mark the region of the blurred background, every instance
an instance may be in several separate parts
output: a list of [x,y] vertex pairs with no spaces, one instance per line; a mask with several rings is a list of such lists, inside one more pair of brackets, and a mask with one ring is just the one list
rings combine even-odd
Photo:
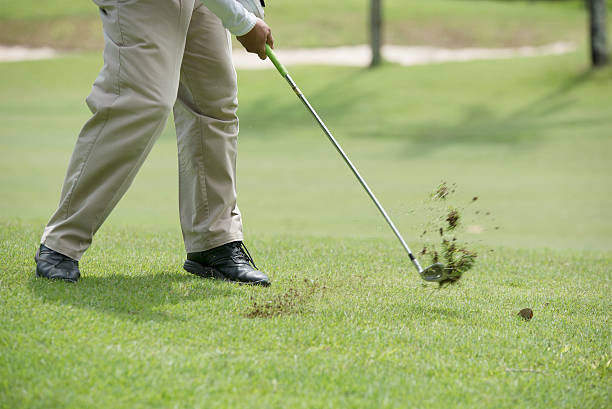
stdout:
[[[584,42],[587,37],[587,2],[572,0],[534,0],[530,1],[508,0],[491,1],[474,0],[339,0],[332,2],[321,0],[302,1],[298,0],[268,0],[266,21],[273,27],[279,47],[316,47],[364,44],[369,42],[369,22],[372,3],[380,2],[383,19],[383,37],[385,43],[400,45],[431,45],[455,48],[462,47],[492,47],[538,45],[560,41]],[[96,50],[103,46],[97,7],[89,0],[47,0],[43,2],[1,0],[0,5],[0,44],[9,45],[48,46],[70,50]]]
[[[384,0],[377,2],[362,0],[267,0],[266,19],[273,31],[279,56],[286,50],[361,45],[368,49],[374,43],[399,46],[430,46],[459,51],[466,48],[508,49],[565,44],[561,51],[539,56],[402,66],[383,57],[376,68],[334,66],[304,63],[290,66],[293,76],[406,235],[413,238],[428,223],[428,196],[442,180],[457,184],[457,205],[466,210],[464,233],[482,243],[494,246],[571,248],[610,251],[612,237],[610,176],[612,172],[612,73],[606,61],[610,42],[601,42],[602,35],[610,31],[610,21],[602,18],[611,5],[603,1]],[[3,223],[18,223],[40,232],[57,203],[63,177],[78,131],[89,115],[84,100],[102,64],[102,33],[96,5],[88,0],[0,1],[0,46],[50,47],[60,53],[48,60],[0,63],[0,218]],[[340,158],[277,72],[245,69],[238,66],[241,128],[239,166],[239,199],[250,236],[318,236],[393,239],[386,226]],[[100,232],[127,225],[170,232],[180,242],[177,205],[176,146],[171,120],[133,186]],[[594,31],[600,49],[599,69],[593,69],[591,35]],[[598,8],[593,31],[591,8]]]

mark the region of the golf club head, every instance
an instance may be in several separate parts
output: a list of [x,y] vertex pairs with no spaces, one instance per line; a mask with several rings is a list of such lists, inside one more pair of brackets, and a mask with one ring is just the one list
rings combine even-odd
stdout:
[[423,280],[431,282],[439,282],[444,280],[448,278],[448,274],[447,274],[445,266],[441,263],[436,263],[420,271],[420,275]]

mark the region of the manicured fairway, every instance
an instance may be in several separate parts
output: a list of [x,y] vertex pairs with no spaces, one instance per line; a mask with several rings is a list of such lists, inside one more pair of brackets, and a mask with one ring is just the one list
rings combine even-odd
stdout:
[[[612,71],[586,72],[584,49],[574,55],[509,61],[449,64],[409,68],[387,65],[374,72],[349,68],[301,67],[290,71],[373,187],[414,249],[422,247],[419,234],[436,215],[430,210],[429,194],[443,179],[458,186],[453,203],[465,207],[460,236],[481,254],[474,269],[456,286],[439,290],[423,285],[375,209],[327,141],[275,72],[240,72],[241,128],[239,164],[239,202],[244,215],[247,244],[259,265],[273,277],[269,289],[243,287],[198,278],[182,272],[183,250],[178,222],[175,143],[171,126],[164,132],[135,183],[103,228],[80,265],[84,276],[76,286],[34,278],[33,254],[43,227],[58,200],[60,185],[78,129],[87,116],[84,98],[102,62],[96,54],[47,61],[0,65],[0,407],[10,408],[217,408],[240,407],[279,408],[347,407],[358,408],[515,408],[519,407],[606,408],[612,397],[612,237],[610,176],[612,172]],[[534,318],[526,323],[515,315],[524,307],[533,308]]]

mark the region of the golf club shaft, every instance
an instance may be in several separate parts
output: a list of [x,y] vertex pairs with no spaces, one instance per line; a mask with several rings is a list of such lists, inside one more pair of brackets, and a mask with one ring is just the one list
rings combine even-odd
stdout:
[[420,274],[423,270],[421,266],[406,243],[402,236],[364,179],[360,174],[349,158],[322,120],[310,103],[293,80],[284,66],[280,62],[270,47],[266,44],[266,53],[279,72],[289,84],[298,97],[303,103],[315,119],[325,134],[349,167],[364,189],[370,197],[396,236],[407,253],[410,259]]

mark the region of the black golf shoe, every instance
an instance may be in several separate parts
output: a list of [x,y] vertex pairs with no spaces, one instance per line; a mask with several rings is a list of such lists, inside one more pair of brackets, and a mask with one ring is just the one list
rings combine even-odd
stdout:
[[69,282],[77,282],[80,277],[80,273],[78,265],[78,261],[57,252],[41,244],[35,255],[36,267],[36,273],[38,276],[50,279],[60,279]]
[[193,274],[204,277],[214,277],[223,280],[241,282],[239,283],[267,286],[270,285],[270,280],[265,274],[258,270],[253,260],[245,246],[241,241],[236,241],[202,252],[188,253],[183,268],[187,271]]

